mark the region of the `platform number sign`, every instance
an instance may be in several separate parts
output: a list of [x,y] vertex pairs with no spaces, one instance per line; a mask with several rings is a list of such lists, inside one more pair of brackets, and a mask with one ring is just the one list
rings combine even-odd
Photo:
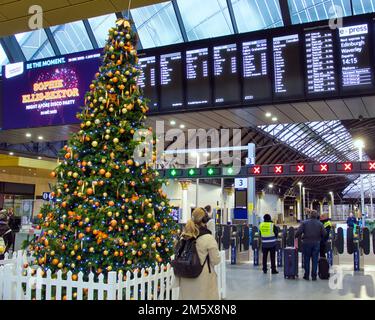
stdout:
[[43,192],[42,197],[44,201],[52,201],[54,199],[51,193],[49,192]]
[[236,178],[235,181],[235,189],[246,189],[247,187],[247,178]]

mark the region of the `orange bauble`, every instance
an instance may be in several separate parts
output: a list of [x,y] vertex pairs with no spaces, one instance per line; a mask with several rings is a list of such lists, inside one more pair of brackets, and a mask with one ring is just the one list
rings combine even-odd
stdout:
[[61,206],[64,208],[66,208],[67,204],[66,202],[62,202]]
[[66,160],[67,159],[71,158],[71,154],[70,153],[66,153],[65,156]]
[[59,262],[59,260],[57,259],[53,259],[52,262],[52,264],[56,266]]
[[112,220],[110,223],[110,224],[112,227],[116,227],[117,225],[117,221],[116,220]]
[[116,204],[112,201],[109,201],[108,204],[109,206],[113,206]]
[[37,216],[38,219],[42,219],[43,218],[43,214],[41,213],[40,212]]
[[104,169],[100,169],[99,172],[100,175],[104,175],[106,172],[106,170]]
[[133,163],[133,160],[129,159],[127,162],[127,163],[129,166],[133,165],[134,161]]
[[107,172],[105,175],[105,177],[109,179],[110,177],[111,179],[111,175],[112,176],[110,172]]
[[56,171],[55,173],[54,171],[50,173],[50,176],[54,178],[55,176],[56,178]]
[[80,239],[84,238],[84,234],[82,233],[81,232],[78,236],[79,240]]
[[86,195],[92,195],[93,193],[93,189],[92,188],[88,188],[86,193],[88,194]]

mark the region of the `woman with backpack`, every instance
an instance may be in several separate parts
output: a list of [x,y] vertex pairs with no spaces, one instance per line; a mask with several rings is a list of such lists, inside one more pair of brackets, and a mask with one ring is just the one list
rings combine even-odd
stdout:
[[[213,267],[220,263],[220,255],[217,243],[214,237],[207,228],[207,223],[209,219],[207,212],[202,208],[196,208],[192,214],[192,218],[187,222],[176,249],[176,256],[172,264],[175,270],[176,278],[176,284],[179,288],[179,300],[219,300],[219,293],[217,283],[217,276]],[[184,268],[184,263],[187,267],[189,265],[192,267]],[[197,263],[193,264],[196,258]]]

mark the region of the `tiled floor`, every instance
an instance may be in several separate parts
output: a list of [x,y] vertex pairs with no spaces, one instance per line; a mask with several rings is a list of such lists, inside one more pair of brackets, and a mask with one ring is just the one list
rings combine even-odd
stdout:
[[281,267],[278,275],[263,274],[260,267],[254,267],[252,262],[240,262],[236,265],[230,265],[229,260],[227,266],[227,299],[246,300],[244,299],[267,300],[297,300],[304,299],[313,300],[317,299],[321,300],[344,299],[375,299],[375,291],[374,287],[375,273],[375,255],[365,256],[365,268],[364,272],[353,272],[353,263],[352,256],[346,255],[340,255],[340,266],[338,270],[330,280],[306,281],[302,279],[304,269],[300,269],[299,278],[295,280],[285,280],[283,274],[283,270]]

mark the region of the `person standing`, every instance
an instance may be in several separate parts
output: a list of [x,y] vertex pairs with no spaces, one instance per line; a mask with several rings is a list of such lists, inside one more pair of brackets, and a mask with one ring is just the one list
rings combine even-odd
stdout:
[[181,239],[186,240],[196,239],[196,249],[199,257],[200,263],[203,267],[203,270],[197,278],[192,278],[176,277],[176,281],[174,285],[179,287],[179,300],[219,300],[219,292],[217,282],[217,276],[214,269],[215,265],[219,264],[221,260],[217,242],[211,233],[207,228],[208,216],[207,212],[202,208],[196,208],[192,214],[192,218],[187,222],[184,230],[181,236]]
[[270,214],[265,214],[263,218],[264,221],[259,225],[259,230],[261,238],[262,247],[263,261],[263,271],[265,275],[267,272],[267,265],[268,253],[270,253],[271,266],[271,270],[272,274],[278,274],[276,267],[275,259],[277,240],[278,229],[273,223]]
[[0,260],[4,258],[4,253],[8,252],[11,247],[12,247],[13,243],[13,233],[11,228],[9,227],[8,222],[8,218],[6,210],[1,210],[0,213],[0,244],[1,248],[0,253]]
[[346,222],[347,224],[348,229],[350,227],[354,228],[355,226],[356,224],[357,226],[357,220],[353,213],[354,212],[350,212],[349,217],[348,217]]
[[329,236],[331,232],[332,226],[331,220],[329,218],[326,214],[322,214],[320,217],[320,222],[323,223],[323,226],[326,231],[327,234],[326,235],[321,241],[320,246],[320,257],[326,257],[325,253],[326,251],[326,244],[329,239]]
[[212,209],[210,205],[208,205],[204,208],[208,215],[209,219],[209,221],[207,223],[207,229],[211,231],[211,233],[215,238],[216,233],[215,226],[215,219],[213,218]]
[[311,275],[313,281],[317,280],[318,263],[320,248],[320,244],[322,239],[326,237],[327,233],[322,223],[317,219],[318,215],[316,211],[312,211],[310,215],[310,219],[302,222],[299,227],[295,235],[295,239],[302,235],[303,245],[304,263],[304,267],[305,273],[303,278],[306,280],[309,280],[310,272],[310,261],[312,262],[312,266]]

